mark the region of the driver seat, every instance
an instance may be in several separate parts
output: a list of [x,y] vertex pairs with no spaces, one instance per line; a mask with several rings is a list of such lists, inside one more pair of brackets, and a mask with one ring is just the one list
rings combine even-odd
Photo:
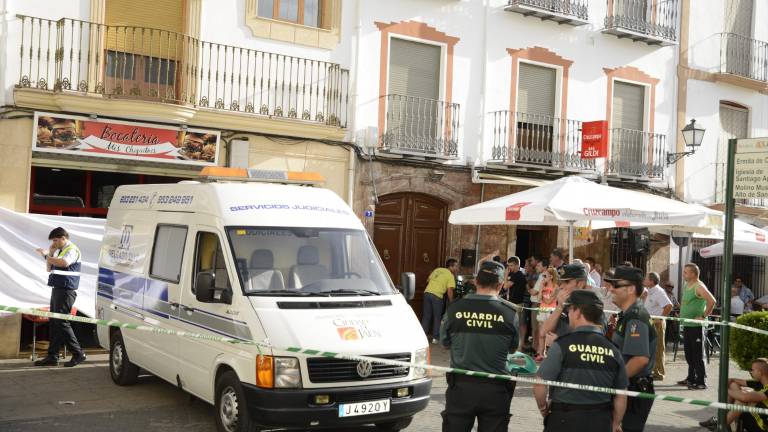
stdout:
[[274,257],[272,251],[267,249],[257,249],[252,253],[248,273],[250,280],[250,291],[278,290],[285,290],[285,285],[283,275],[280,271],[274,268]]
[[319,254],[317,248],[312,245],[306,245],[299,248],[297,255],[297,264],[291,267],[289,274],[289,288],[298,289],[302,287],[313,283],[323,279],[328,279],[330,274],[328,269],[323,265],[319,263]]

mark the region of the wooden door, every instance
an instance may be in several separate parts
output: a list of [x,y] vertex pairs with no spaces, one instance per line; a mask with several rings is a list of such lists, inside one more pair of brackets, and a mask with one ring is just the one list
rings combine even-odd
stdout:
[[374,225],[374,243],[393,281],[398,285],[401,272],[414,272],[416,276],[416,294],[411,304],[417,315],[421,316],[424,289],[428,275],[437,267],[444,267],[445,253],[445,240],[447,229],[447,205],[443,201],[427,195],[412,193],[397,193],[382,197],[376,211],[376,217]]

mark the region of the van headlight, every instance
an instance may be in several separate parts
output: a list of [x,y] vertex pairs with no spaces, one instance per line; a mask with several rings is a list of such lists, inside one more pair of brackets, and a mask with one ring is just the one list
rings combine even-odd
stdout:
[[[429,364],[429,348],[423,348],[425,349],[416,350],[414,357],[414,363],[418,365],[423,365],[425,366]],[[414,367],[413,373],[415,378],[422,378],[426,376],[427,370],[426,368]]]
[[302,386],[299,362],[298,358],[286,357],[275,357],[275,388],[301,388]]

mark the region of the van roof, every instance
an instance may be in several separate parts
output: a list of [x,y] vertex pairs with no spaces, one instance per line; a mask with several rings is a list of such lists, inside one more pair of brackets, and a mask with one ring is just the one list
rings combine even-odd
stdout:
[[127,210],[140,211],[173,211],[206,214],[222,219],[222,224],[230,226],[287,226],[365,229],[358,218],[340,197],[328,189],[267,183],[216,182],[212,183],[201,183],[186,181],[178,184],[149,184],[120,186],[115,193],[110,206],[110,214]]

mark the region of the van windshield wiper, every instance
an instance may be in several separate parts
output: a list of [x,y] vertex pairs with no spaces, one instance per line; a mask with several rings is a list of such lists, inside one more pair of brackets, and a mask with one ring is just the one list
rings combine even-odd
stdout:
[[263,290],[248,292],[247,295],[262,296],[275,296],[294,297],[298,297],[319,296],[326,297],[327,295],[321,293],[305,292],[300,291],[296,290],[278,290],[275,289],[271,290]]
[[361,289],[334,289],[336,290],[323,291],[322,294],[326,294],[330,296],[337,294],[341,295],[350,294],[355,294],[363,296],[377,296],[381,295],[379,292]]

